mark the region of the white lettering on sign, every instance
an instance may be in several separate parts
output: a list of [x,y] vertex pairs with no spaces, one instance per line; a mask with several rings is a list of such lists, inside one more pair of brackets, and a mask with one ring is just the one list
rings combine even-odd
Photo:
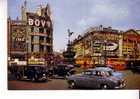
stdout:
[[43,20],[41,20],[41,23],[44,28],[46,22]]
[[33,25],[33,21],[35,20],[32,19],[28,19],[28,23],[29,25]]
[[40,26],[40,20],[39,19],[35,19],[35,24],[36,26]]
[[34,26],[32,25],[45,27],[47,26],[50,27],[50,22],[46,20],[40,19],[35,19],[29,18],[28,21],[28,25]]

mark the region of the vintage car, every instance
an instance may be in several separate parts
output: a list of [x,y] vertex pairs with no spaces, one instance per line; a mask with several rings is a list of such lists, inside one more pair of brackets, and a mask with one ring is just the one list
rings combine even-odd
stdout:
[[75,73],[74,68],[73,70],[74,66],[72,65],[62,64],[58,64],[58,65],[54,67],[52,71],[53,73],[53,77],[56,78],[66,78],[66,77],[71,75]]
[[94,67],[96,68],[86,70],[84,71],[80,74],[78,74],[67,77],[67,81],[69,86],[69,88],[75,88],[79,87],[86,88],[106,89],[122,88],[125,87],[125,84],[122,73],[114,71],[114,70],[108,67]]
[[127,69],[129,69],[134,73],[140,73],[140,60],[130,60],[126,61],[126,63]]
[[32,65],[30,66],[13,66],[11,70],[11,72],[15,77],[17,80],[24,80],[39,81],[46,81],[47,80],[46,69],[44,66],[36,65]]

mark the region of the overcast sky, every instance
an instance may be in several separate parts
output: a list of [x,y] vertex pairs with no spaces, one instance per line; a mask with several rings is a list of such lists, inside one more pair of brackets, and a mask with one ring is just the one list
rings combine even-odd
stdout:
[[[102,25],[106,27],[110,26],[113,28],[121,30],[126,30],[132,28],[136,29],[140,29],[140,0],[26,0],[27,1],[27,5],[28,11],[35,11],[37,7],[41,4],[45,5],[48,3],[50,4],[54,26],[54,50],[60,51],[66,48],[67,38],[67,31],[68,27],[72,32],[76,32],[75,33],[72,37],[72,39],[76,37],[89,27]],[[20,8],[24,1],[24,0],[8,0],[8,14],[12,19],[16,19],[17,16],[21,17],[21,12]]]

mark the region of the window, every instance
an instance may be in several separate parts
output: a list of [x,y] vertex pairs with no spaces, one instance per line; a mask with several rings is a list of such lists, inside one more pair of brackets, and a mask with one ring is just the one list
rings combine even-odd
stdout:
[[46,37],[46,43],[50,43],[51,42],[50,38]]
[[94,75],[96,75],[96,72],[94,71],[91,73]]
[[40,45],[40,52],[43,52],[44,50],[44,46],[42,45]]
[[31,42],[35,41],[34,40],[34,36],[31,36]]
[[31,52],[35,51],[34,50],[34,46],[35,45],[31,44]]
[[101,76],[101,72],[100,71],[96,71],[96,76]]
[[34,32],[34,27],[31,27],[31,32]]
[[86,71],[85,70],[84,75],[92,75],[92,72],[90,71]]
[[111,76],[111,72],[103,71],[96,71],[96,76],[100,76],[105,77]]
[[109,72],[103,71],[101,72],[101,76],[106,77],[110,76]]
[[44,32],[44,28],[39,28],[39,32],[42,33]]
[[49,54],[51,51],[51,47],[50,46],[46,46],[47,49],[46,49]]
[[44,41],[44,37],[40,36],[39,39],[40,42],[43,42]]

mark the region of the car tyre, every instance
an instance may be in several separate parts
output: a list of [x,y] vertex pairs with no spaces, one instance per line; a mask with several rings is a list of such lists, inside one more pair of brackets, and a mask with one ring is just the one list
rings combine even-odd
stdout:
[[19,74],[17,75],[16,76],[17,81],[18,80],[22,79],[21,78]]
[[32,76],[32,80],[33,82],[37,81],[38,76],[37,75],[36,73],[33,78]]
[[74,81],[70,81],[69,84],[69,88],[73,89],[76,88],[75,82]]
[[99,87],[102,89],[109,89],[109,86],[107,84],[103,84]]
[[35,77],[32,77],[32,81],[34,82],[35,81]]

